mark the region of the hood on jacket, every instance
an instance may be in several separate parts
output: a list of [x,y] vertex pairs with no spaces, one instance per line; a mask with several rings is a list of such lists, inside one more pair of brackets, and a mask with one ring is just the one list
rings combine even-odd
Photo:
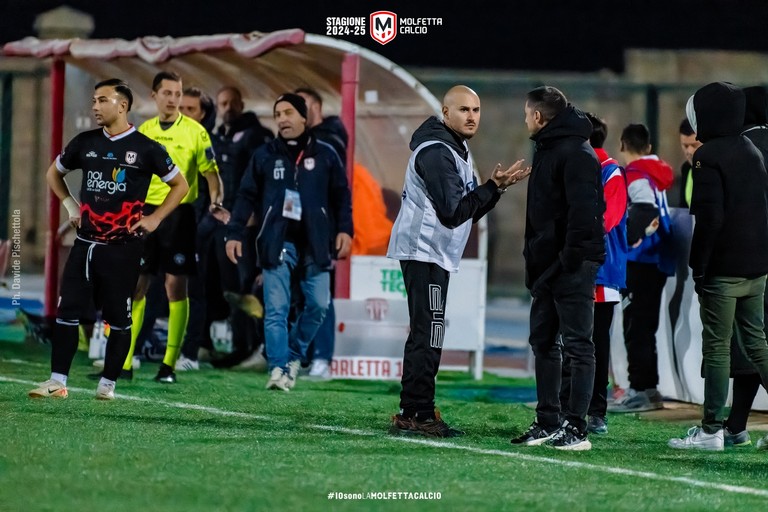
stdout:
[[586,140],[590,138],[593,128],[592,124],[582,111],[570,104],[558,114],[538,132],[530,137],[533,140],[538,144],[544,145],[549,141],[560,138],[572,136],[582,137]]
[[743,89],[745,95],[746,107],[744,122],[745,127],[749,126],[762,125],[768,124],[768,90],[763,86],[755,86],[751,87],[747,87]]
[[705,144],[709,140],[719,137],[737,135],[741,133],[745,117],[745,94],[741,88],[727,82],[715,82],[702,87],[694,94],[693,103],[693,108],[695,115],[697,139]]
[[460,136],[452,131],[440,120],[435,116],[431,116],[419,126],[413,135],[409,147],[413,151],[421,144],[427,141],[438,140],[445,143],[454,149],[460,155],[464,155],[468,152]]
[[628,163],[625,169],[628,185],[635,180],[647,177],[652,179],[656,188],[661,191],[667,190],[671,187],[674,180],[674,173],[672,167],[656,155],[648,155]]
[[338,116],[326,116],[321,123],[312,129],[316,132],[322,132],[334,135],[336,137],[342,142],[345,147],[348,143],[348,137],[347,132],[341,120]]

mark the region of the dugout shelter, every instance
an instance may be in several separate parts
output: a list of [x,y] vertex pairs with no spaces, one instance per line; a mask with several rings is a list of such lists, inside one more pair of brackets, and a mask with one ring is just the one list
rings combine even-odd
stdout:
[[[274,130],[271,105],[280,93],[302,87],[312,87],[324,98],[323,115],[339,114],[350,135],[348,174],[353,190],[353,210],[364,213],[354,219],[362,236],[373,231],[376,225],[368,226],[377,210],[391,222],[397,214],[412,133],[428,115],[440,115],[441,102],[409,73],[386,58],[350,42],[290,29],[268,33],[226,34],[175,38],[150,36],[132,40],[57,39],[43,40],[31,37],[4,45],[4,56],[31,57],[50,61],[51,160],[61,151],[63,143],[82,130],[95,127],[90,112],[90,92],[97,81],[115,76],[128,81],[136,96],[130,119],[136,125],[157,114],[150,96],[152,77],[160,70],[176,71],[183,77],[184,87],[197,86],[212,96],[224,85],[234,85],[242,91],[247,110],[255,111],[264,125]],[[381,240],[373,248],[361,249],[348,260],[339,262],[336,275],[336,349],[333,374],[344,378],[380,378],[399,379],[403,345],[408,333],[407,303],[399,263],[385,258]],[[481,377],[485,330],[486,262],[486,219],[475,225],[460,272],[452,278],[446,313],[445,350],[467,351],[469,367],[477,379]],[[58,282],[60,205],[56,196],[48,192],[49,226],[46,254],[45,314],[54,316]],[[386,230],[379,223],[378,232]]]

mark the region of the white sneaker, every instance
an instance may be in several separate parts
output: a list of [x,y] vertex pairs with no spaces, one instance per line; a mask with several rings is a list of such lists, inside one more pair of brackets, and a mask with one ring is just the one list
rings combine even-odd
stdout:
[[328,360],[320,359],[314,359],[311,366],[310,370],[306,378],[309,380],[331,380],[331,372],[329,362]]
[[[141,359],[137,356],[132,357],[132,370],[136,370],[140,369],[141,363]],[[105,364],[105,359],[95,359],[92,364],[95,367],[103,369]]]
[[267,368],[267,361],[262,354],[260,350],[256,350],[247,358],[238,364],[233,367],[233,369],[242,370],[248,370],[258,372],[266,372]]
[[724,451],[724,433],[722,428],[713,434],[709,434],[703,431],[702,427],[696,426],[689,429],[685,438],[673,438],[668,441],[668,446],[677,449],[693,449],[713,451]]
[[286,383],[289,389],[291,389],[295,386],[298,375],[301,368],[301,362],[298,360],[293,360],[288,363],[287,383]]
[[199,370],[200,366],[198,361],[194,361],[190,359],[185,357],[184,355],[180,355],[175,365],[175,371],[186,371]]
[[114,400],[115,398],[114,389],[115,391],[115,384],[109,384],[100,382],[97,387],[95,398],[99,400]]
[[281,367],[276,367],[271,370],[269,381],[268,379],[266,386],[266,389],[272,390],[273,389],[285,391],[290,391],[290,387],[288,385],[288,377]]
[[28,396],[31,398],[67,398],[68,396],[66,385],[59,381],[54,379],[50,379],[38,385],[40,386],[28,392]]

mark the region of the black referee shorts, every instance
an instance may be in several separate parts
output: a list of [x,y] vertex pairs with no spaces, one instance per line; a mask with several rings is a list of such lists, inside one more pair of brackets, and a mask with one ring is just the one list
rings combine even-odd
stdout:
[[[155,274],[162,272],[174,275],[182,275],[189,276],[196,275],[196,236],[197,224],[193,204],[181,204],[166,217],[155,231],[149,234],[145,240],[143,260],[141,274]],[[147,215],[153,212],[157,207],[152,205],[145,205],[144,214]]]
[[132,241],[124,245],[109,245],[90,243],[77,239],[71,251],[63,272],[57,316],[61,320],[77,320],[88,317],[94,305],[97,310],[102,310],[102,319],[116,328],[125,329],[131,326],[131,316],[132,300],[139,274],[142,249],[141,241]]

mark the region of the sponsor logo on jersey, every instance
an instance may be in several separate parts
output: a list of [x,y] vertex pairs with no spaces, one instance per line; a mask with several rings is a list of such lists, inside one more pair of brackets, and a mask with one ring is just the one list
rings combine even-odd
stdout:
[[126,175],[125,169],[115,168],[112,173],[112,180],[118,183],[123,183],[125,180],[125,173]]
[[112,152],[108,152],[106,156],[102,157],[102,159],[112,160],[116,160],[116,158]]
[[91,158],[95,158],[98,156],[96,152],[92,151],[89,151],[86,155],[86,157]]
[[111,179],[104,179],[102,171],[88,171],[86,177],[86,186],[88,191],[99,193],[105,192],[111,195],[117,192],[126,192],[126,185],[125,181],[126,175],[125,169],[118,168],[113,169]]
[[127,153],[126,151],[125,159],[126,163],[130,164],[134,164],[136,162],[137,158],[137,153],[133,151],[128,151]]

